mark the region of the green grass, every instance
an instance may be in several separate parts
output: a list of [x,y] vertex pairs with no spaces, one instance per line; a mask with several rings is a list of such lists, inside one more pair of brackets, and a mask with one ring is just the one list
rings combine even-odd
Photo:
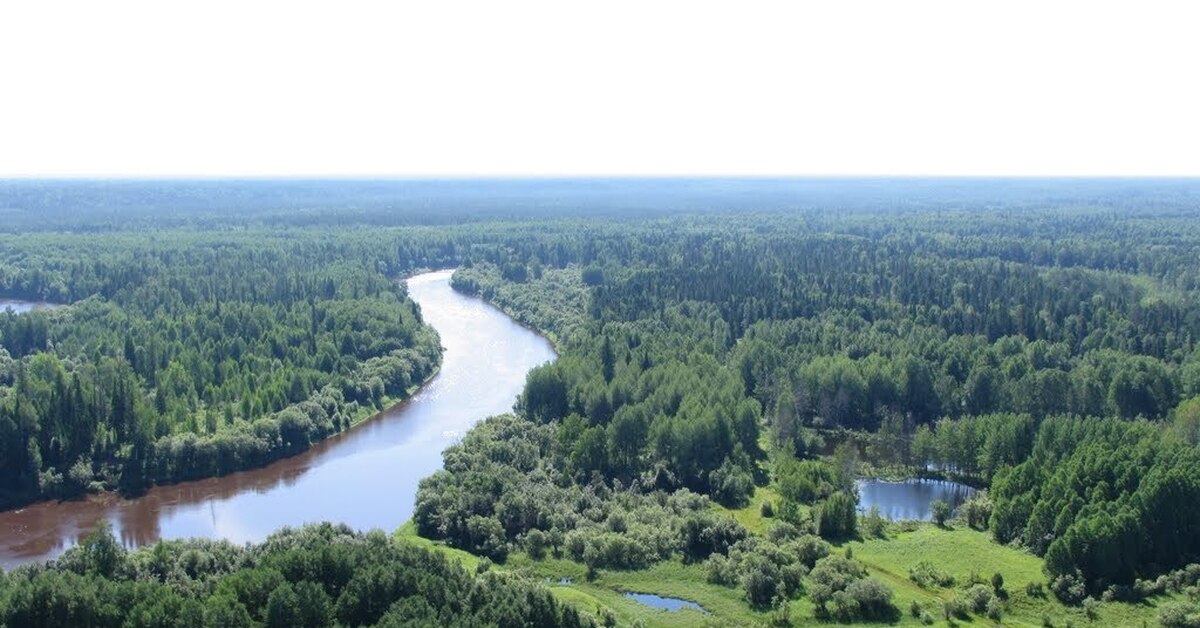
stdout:
[[[855,558],[865,563],[872,574],[893,588],[897,605],[906,614],[902,624],[916,624],[908,613],[910,603],[916,599],[940,620],[934,625],[945,626],[946,622],[940,619],[942,602],[954,596],[954,589],[923,590],[908,579],[909,569],[924,559],[955,576],[957,589],[966,585],[973,571],[989,581],[993,573],[1002,573],[1009,596],[1004,616],[999,625],[1042,627],[1044,617],[1049,617],[1055,626],[1065,626],[1069,620],[1076,626],[1141,626],[1143,622],[1156,627],[1156,604],[1102,603],[1097,621],[1088,621],[1081,609],[1066,607],[1053,598],[1048,589],[1046,599],[1026,595],[1026,584],[1032,582],[1046,583],[1041,559],[1029,553],[994,543],[989,533],[972,530],[959,523],[949,530],[930,524],[923,524],[914,531],[899,533],[892,538],[850,542],[842,545],[851,549]],[[974,617],[972,625],[998,625],[983,617]]]
[[[1003,616],[999,624],[979,615],[953,625],[980,627],[1000,626],[1041,628],[1046,617],[1057,627],[1119,627],[1157,626],[1157,605],[1169,597],[1140,604],[1101,603],[1097,620],[1087,620],[1081,608],[1066,607],[1050,595],[1040,558],[1019,549],[996,544],[989,533],[973,530],[958,522],[944,529],[927,522],[907,531],[894,532],[886,539],[855,540],[836,545],[836,552],[852,551],[854,557],[866,565],[871,575],[891,587],[902,615],[896,626],[923,626],[908,610],[915,600],[938,619],[933,626],[950,626],[942,617],[942,604],[966,586],[973,571],[990,583],[992,573],[1002,573],[1008,595]],[[604,607],[612,611],[622,627],[639,620],[647,627],[768,626],[771,614],[750,609],[740,589],[709,584],[702,564],[685,564],[676,558],[636,571],[601,570],[589,581],[585,565],[551,556],[538,561],[519,551],[493,568],[520,573],[545,582],[557,598],[597,617]],[[764,534],[774,519],[761,517],[761,502],[779,498],[771,487],[761,487],[745,508],[722,509],[755,534]],[[925,591],[908,578],[909,569],[924,559],[955,576],[955,587]],[[396,538],[445,553],[473,571],[480,562],[479,557],[418,536],[411,521],[396,531]],[[650,608],[623,596],[627,592],[649,593],[697,602],[711,614],[707,615],[688,609],[672,612]],[[812,604],[804,597],[791,602],[792,626],[842,626],[847,625],[816,620]],[[1031,597],[1026,592],[1026,583],[1043,582],[1047,597]],[[573,580],[570,584],[558,584],[563,577]]]
[[[648,627],[735,626],[756,626],[765,624],[769,615],[753,611],[744,601],[739,590],[708,584],[703,566],[685,564],[678,560],[664,561],[645,569],[633,571],[600,570],[593,580],[587,580],[585,566],[568,560],[549,558],[534,560],[521,552],[511,556],[503,567],[546,580],[551,590],[559,599],[576,604],[580,610],[596,614],[600,608],[610,608],[618,620],[618,625],[627,626],[639,619]],[[710,614],[706,615],[691,609],[668,611],[651,608],[624,596],[626,592],[649,593],[697,602]],[[561,578],[571,578],[573,583],[565,585],[557,584]]]
[[776,509],[780,501],[777,491],[772,487],[758,487],[747,506],[735,510],[718,505],[714,506],[719,510],[727,513],[750,532],[764,536],[775,520],[775,518],[766,518],[762,516],[761,511],[762,503],[770,501]]
[[394,538],[398,540],[431,550],[441,552],[449,558],[457,560],[467,569],[474,571],[482,559],[466,551],[450,547],[441,542],[427,539],[418,535],[414,523],[411,519],[395,531]]

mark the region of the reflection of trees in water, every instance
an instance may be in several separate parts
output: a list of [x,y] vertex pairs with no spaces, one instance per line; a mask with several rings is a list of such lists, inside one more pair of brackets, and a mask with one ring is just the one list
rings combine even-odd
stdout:
[[293,486],[310,467],[310,458],[316,451],[311,450],[300,456],[279,461],[271,466],[221,477],[156,487],[139,496],[127,498],[111,493],[70,500],[38,503],[19,510],[0,513],[0,565],[9,568],[32,557],[54,557],[89,534],[101,520],[111,520],[116,533],[126,547],[136,547],[152,544],[162,537],[162,522],[176,512],[209,503],[226,500],[245,492],[266,493],[282,485]]
[[[111,521],[116,535],[127,547],[146,546],[165,536],[264,536],[270,529],[314,517],[337,517],[340,513],[327,511],[320,500],[330,486],[323,482],[317,492],[307,492],[300,478],[333,461],[361,456],[361,462],[337,467],[337,481],[354,495],[365,489],[360,502],[348,502],[356,515],[377,510],[388,526],[399,525],[403,520],[390,521],[412,506],[412,494],[399,499],[380,499],[375,482],[355,483],[356,476],[408,483],[415,492],[417,481],[441,467],[441,449],[450,443],[443,433],[448,428],[464,432],[474,419],[508,410],[523,386],[526,370],[555,357],[549,343],[476,299],[455,294],[444,279],[436,286],[414,291],[427,316],[443,332],[449,360],[445,361],[430,395],[415,395],[403,403],[414,407],[393,407],[380,416],[318,443],[298,456],[278,460],[268,466],[223,476],[157,487],[130,498],[108,493],[66,502],[42,502],[18,511],[0,512],[0,567],[8,569],[20,563],[51,558],[86,536],[101,519]],[[399,445],[409,448],[384,455],[365,455]],[[252,496],[279,492],[266,503]],[[243,511],[238,495],[244,495],[251,506]],[[382,525],[368,516],[366,526]],[[312,508],[315,499],[322,508]]]
[[883,516],[891,520],[904,519],[929,519],[932,513],[931,505],[934,500],[942,500],[955,509],[969,498],[976,490],[964,484],[942,480],[916,479],[899,482],[876,481],[864,481],[859,484],[861,498],[859,506],[859,512],[866,512],[873,506],[877,506]]

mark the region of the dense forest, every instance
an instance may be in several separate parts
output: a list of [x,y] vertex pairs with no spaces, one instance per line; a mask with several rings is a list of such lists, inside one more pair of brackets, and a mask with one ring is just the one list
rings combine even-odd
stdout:
[[0,578],[0,624],[33,628],[71,626],[127,628],[174,626],[230,628],[261,626],[273,628],[319,628],[329,626],[383,626],[390,627],[481,626],[569,628],[592,626],[592,621],[527,581],[484,570],[473,574],[436,552],[397,542],[378,532],[360,533],[341,526],[322,524],[278,531],[259,545],[238,546],[222,541],[191,540],[166,542],[128,553],[103,526],[58,559],[44,565],[22,567]]
[[[225,212],[203,205],[204,184],[159,192],[122,211],[129,190],[116,186],[76,223],[62,203],[96,193],[70,189],[55,198],[38,186],[9,190],[9,205],[45,209],[19,212],[0,242],[0,295],[68,304],[52,310],[0,315],[0,468],[6,502],[224,473],[298,451],[403,396],[438,368],[440,344],[396,279],[417,269],[455,267],[454,288],[482,297],[554,340],[560,359],[531,371],[511,414],[485,420],[444,454],[445,468],[420,484],[413,524],[418,535],[496,563],[492,571],[472,576],[402,548],[396,560],[460,590],[493,587],[485,595],[523,599],[505,620],[435,603],[427,615],[497,626],[537,612],[561,622],[609,621],[595,606],[578,616],[555,604],[603,587],[645,573],[679,573],[686,595],[739,602],[717,621],[790,625],[822,622],[951,623],[974,617],[1046,624],[1096,618],[1131,623],[1141,601],[1165,626],[1200,626],[1200,347],[1200,234],[1194,181],[822,182],[641,182],[646,211],[614,180],[566,193],[568,182],[503,184],[477,196],[439,184],[380,184],[355,205],[333,210],[321,187],[287,187],[293,195],[273,205],[271,185],[232,187]],[[302,578],[274,563],[270,542],[243,550],[187,586],[159,577],[189,613],[217,603],[223,581],[272,566],[291,589],[324,590],[322,620],[362,626],[399,613],[394,595],[365,622],[338,615],[346,582],[308,572]],[[12,626],[35,589],[87,578],[91,598],[133,609],[151,578],[127,566],[182,545],[122,555],[125,567],[96,574],[76,550],[56,563],[7,575],[3,600]],[[856,481],[865,475],[950,478],[982,489],[971,501],[928,524],[891,522],[859,509]],[[1009,571],[983,563],[955,575],[950,554],[925,544],[918,564],[886,565],[874,540],[898,545],[928,533],[996,557]],[[373,537],[326,529],[298,532],[313,553],[332,552],[333,537],[370,545]],[[567,594],[521,579],[522,573],[555,578],[574,564],[586,582]],[[268,592],[232,611],[265,623]]]
[[[779,491],[778,516],[798,531],[835,540],[864,533],[868,522],[856,521],[854,480],[860,465],[907,469],[907,473],[955,477],[992,490],[969,506],[973,526],[989,529],[995,540],[1043,556],[1048,585],[1060,600],[1074,605],[1089,599],[1136,599],[1157,577],[1200,560],[1200,514],[1190,507],[1200,498],[1196,433],[1200,367],[1196,223],[1190,212],[1130,217],[1088,209],[1013,213],[943,212],[846,217],[765,215],[686,219],[583,231],[576,244],[514,253],[499,263],[469,260],[455,276],[456,287],[492,299],[524,321],[560,334],[561,359],[530,373],[516,419],[554,427],[554,436],[513,459],[532,466],[507,469],[509,457],[472,458],[468,451],[495,452],[496,441],[446,453],[447,469],[424,483],[416,523],[425,535],[481,552],[477,530],[491,529],[514,546],[544,544],[590,566],[627,569],[673,556],[719,562],[714,582],[743,583],[747,599],[765,607],[778,595],[797,595],[803,585],[756,595],[752,582],[791,563],[750,562],[750,572],[721,575],[741,564],[747,532],[728,519],[647,514],[637,503],[647,495],[701,494],[732,509],[744,505],[764,482]],[[674,529],[668,544],[636,531],[643,520],[650,530]],[[605,507],[559,492],[576,485]],[[577,317],[563,313],[569,302],[587,303]],[[877,608],[875,601],[860,600],[845,607]],[[816,608],[847,620],[855,613]],[[545,480],[528,475],[541,467]],[[484,483],[481,477],[515,480]]]
[[401,398],[435,371],[441,355],[438,340],[393,277],[341,257],[317,237],[257,234],[223,237],[166,232],[153,236],[108,237],[28,235],[6,239],[0,271],[0,293],[71,304],[61,308],[0,316],[0,495],[7,504],[33,497],[57,497],[99,488],[135,489],[153,483],[228,473],[296,452]]

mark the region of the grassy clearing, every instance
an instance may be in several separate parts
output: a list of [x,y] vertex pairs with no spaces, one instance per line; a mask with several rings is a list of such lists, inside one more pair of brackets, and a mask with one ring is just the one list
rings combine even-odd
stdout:
[[777,491],[772,487],[758,487],[747,506],[733,510],[716,504],[715,508],[729,514],[744,527],[751,532],[758,535],[764,535],[776,519],[763,517],[761,513],[762,505],[768,501],[775,507],[781,502]]
[[[576,603],[582,611],[596,612],[603,607],[611,609],[623,627],[641,619],[647,627],[722,626],[756,626],[765,624],[769,615],[752,611],[744,601],[739,590],[708,584],[703,566],[684,564],[677,560],[663,562],[646,569],[634,571],[619,571],[601,570],[593,580],[586,580],[586,567],[568,560],[549,558],[534,560],[522,553],[511,555],[503,568],[515,570],[546,581],[554,594],[563,600]],[[648,593],[693,601],[705,608],[709,616],[694,610],[667,611],[652,608],[625,597],[626,592]],[[558,584],[561,578],[571,578],[572,584]]]
[[431,550],[441,552],[449,558],[458,560],[466,569],[474,571],[482,559],[466,551],[450,547],[441,542],[427,539],[418,535],[414,523],[411,519],[395,531],[393,538]]
[[[934,626],[1001,626],[1042,628],[1046,619],[1055,627],[1157,626],[1157,602],[1140,604],[1101,603],[1097,619],[1089,620],[1080,608],[1065,607],[1049,594],[1043,598],[1028,596],[1025,585],[1032,582],[1046,583],[1041,559],[1021,550],[995,544],[988,533],[973,530],[958,522],[945,529],[926,522],[909,531],[894,532],[889,538],[851,541],[836,546],[836,552],[852,551],[854,557],[864,563],[872,575],[891,587],[902,616],[896,626],[923,626],[908,610],[914,600],[936,618]],[[646,627],[769,626],[770,613],[755,611],[745,602],[741,589],[708,584],[703,566],[671,560],[637,571],[602,570],[589,582],[585,565],[568,560],[549,557],[538,561],[519,551],[495,569],[517,572],[544,581],[557,598],[597,617],[605,607],[613,612],[622,627],[641,621]],[[999,624],[979,615],[950,624],[942,616],[942,604],[966,586],[974,572],[988,582],[995,572],[1003,574],[1008,597],[1003,617]],[[722,509],[756,534],[765,534],[773,519],[761,517],[761,503],[779,498],[773,488],[759,488],[748,506],[738,509]],[[907,577],[911,568],[924,559],[954,576],[956,583],[953,588],[928,590],[919,587]],[[480,562],[479,557],[418,536],[411,521],[395,532],[397,538],[442,552],[473,570]],[[651,608],[625,597],[626,592],[648,593],[694,601],[711,613],[707,615],[689,609],[673,612]],[[792,626],[842,626],[847,625],[816,620],[812,604],[804,597],[791,602]]]
[[[1054,626],[1142,626],[1156,626],[1156,604],[1101,603],[1098,619],[1089,621],[1081,609],[1064,606],[1047,593],[1048,597],[1040,598],[1027,595],[1025,587],[1030,582],[1045,583],[1041,559],[1023,551],[994,543],[988,533],[972,530],[960,524],[948,530],[930,524],[923,524],[914,531],[897,533],[893,538],[851,542],[842,545],[851,549],[855,558],[867,565],[872,574],[893,588],[897,604],[906,615],[902,623],[916,625],[908,612],[910,603],[915,599],[938,618],[937,626],[948,625],[941,617],[942,602],[953,597],[956,590],[965,586],[974,572],[989,581],[993,573],[1002,573],[1009,596],[1002,621],[998,624],[983,617],[973,617],[972,625],[992,625],[1041,627],[1047,617]],[[908,579],[909,569],[924,559],[956,577],[955,589],[924,590]]]

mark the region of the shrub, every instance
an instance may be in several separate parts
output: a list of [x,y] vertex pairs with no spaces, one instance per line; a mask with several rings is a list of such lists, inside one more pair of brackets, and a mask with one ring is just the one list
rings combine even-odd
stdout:
[[538,529],[534,529],[525,534],[524,543],[526,550],[530,557],[536,560],[541,560],[545,555],[548,544],[548,538],[546,534]]
[[1091,597],[1088,597],[1083,600],[1082,604],[1085,616],[1091,621],[1095,621],[1099,615],[1099,602],[1095,599]]
[[749,502],[749,498],[754,490],[753,478],[747,471],[727,458],[721,467],[710,474],[711,493],[714,499],[724,505],[735,508],[744,506]]
[[928,561],[921,561],[909,569],[909,578],[920,587],[926,589],[953,587],[954,581],[954,577],[945,571],[938,568]]
[[952,621],[955,617],[964,618],[968,618],[969,610],[963,598],[957,595],[943,603],[943,616],[948,621]]
[[713,554],[706,560],[704,565],[707,573],[707,580],[709,583],[727,586],[731,586],[737,583],[738,579],[738,571],[736,562],[732,560],[728,557],[720,554]]
[[820,538],[813,535],[804,535],[794,542],[788,545],[788,550],[792,552],[800,562],[811,568],[815,566],[818,561],[830,555],[831,551],[831,546],[826,542]]
[[1080,604],[1086,595],[1086,588],[1082,575],[1077,571],[1073,574],[1064,574],[1057,577],[1052,581],[1050,588],[1057,598],[1065,604],[1072,605]]
[[769,529],[767,533],[767,538],[771,543],[780,544],[800,538],[801,534],[800,530],[793,524],[783,521],[776,521]]
[[476,515],[467,519],[467,533],[472,553],[488,557],[498,562],[503,562],[507,556],[507,542],[503,526],[495,518]]
[[959,593],[966,608],[975,613],[980,614],[986,612],[989,603],[996,599],[995,595],[991,589],[985,585],[977,584]]
[[988,602],[985,610],[988,618],[996,622],[1001,621],[1002,615],[1002,604],[998,598],[994,598]]
[[826,612],[825,605],[833,599],[835,593],[845,590],[851,583],[864,577],[865,571],[859,562],[833,555],[818,560],[810,575],[809,580],[809,596],[820,612]]
[[949,504],[942,500],[934,500],[931,504],[931,509],[934,520],[938,526],[944,526],[949,517],[950,517],[951,511]]
[[1194,603],[1182,602],[1173,602],[1162,605],[1158,613],[1158,619],[1163,628],[1200,628],[1200,611]]
[[1025,589],[1026,594],[1030,597],[1041,598],[1045,596],[1045,589],[1043,583],[1039,582],[1030,582],[1026,584]]
[[846,592],[855,603],[856,615],[843,618],[849,620],[863,619],[868,620],[888,620],[896,617],[898,612],[893,602],[893,591],[881,582],[873,578],[867,577],[853,582],[846,588]]
[[856,505],[858,501],[852,496],[843,492],[838,492],[829,496],[818,509],[817,523],[819,536],[828,539],[840,539],[853,535],[856,529],[857,519]]
[[966,521],[968,526],[977,529],[985,529],[988,527],[992,509],[992,502],[985,491],[979,491],[961,505],[960,510],[961,515]]
[[866,536],[877,538],[886,538],[887,534],[887,522],[885,518],[881,516],[880,512],[877,506],[872,506],[868,513],[864,518],[862,528]]
[[774,510],[773,501],[767,500],[762,503],[760,507],[760,515],[764,518],[773,518],[775,514]]
[[760,609],[767,608],[775,599],[779,595],[783,593],[780,588],[781,575],[778,568],[768,560],[756,559],[747,567],[742,578],[742,585],[748,602],[753,606]]

